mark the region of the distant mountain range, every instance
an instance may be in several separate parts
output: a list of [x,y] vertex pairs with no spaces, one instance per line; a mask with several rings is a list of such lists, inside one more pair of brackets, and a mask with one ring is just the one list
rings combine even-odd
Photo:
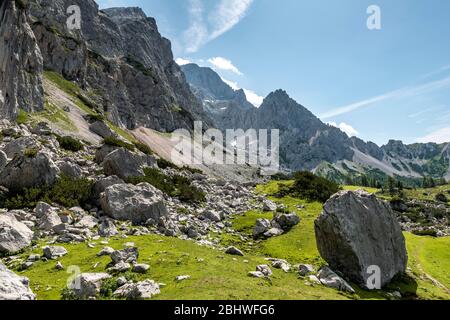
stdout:
[[241,90],[236,91],[226,84],[214,70],[193,64],[188,64],[181,67],[194,93],[203,105],[205,111],[213,120],[216,126],[222,130],[240,128],[246,130],[250,128],[259,129],[279,129],[281,140],[280,152],[282,165],[289,170],[309,170],[341,182],[364,176],[375,179],[382,180],[389,176],[395,176],[401,179],[421,179],[425,176],[450,179],[450,144],[437,144],[433,143],[405,145],[401,141],[391,140],[388,144],[381,147],[372,142],[367,142],[355,137],[349,137],[339,129],[324,123],[308,110],[289,97],[285,91],[278,90],[269,94],[264,100],[261,106],[257,108],[250,104],[245,97],[245,93]]

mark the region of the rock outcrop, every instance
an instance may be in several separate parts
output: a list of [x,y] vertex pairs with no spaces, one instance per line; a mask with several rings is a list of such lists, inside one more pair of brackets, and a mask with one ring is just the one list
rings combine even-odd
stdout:
[[56,180],[59,173],[59,169],[48,154],[39,151],[36,155],[18,155],[6,165],[0,174],[0,184],[7,188],[13,192],[18,192],[24,189],[39,186],[52,185]]
[[29,229],[26,225],[18,221],[13,215],[9,214],[0,214],[0,253],[13,254],[27,247],[31,244],[33,237],[33,231]]
[[0,5],[0,118],[15,119],[20,108],[26,111],[38,111],[43,109],[44,105],[43,87],[42,84],[43,60],[38,44],[31,28],[28,22],[28,14],[26,6],[26,2],[14,0],[3,0]]
[[[132,129],[141,126],[165,132],[170,132],[180,128],[192,128],[194,119],[203,119],[203,112],[200,104],[191,92],[183,74],[173,59],[170,41],[161,36],[154,19],[146,16],[140,8],[115,8],[100,10],[95,0],[30,0],[33,23],[32,27],[42,53],[45,68],[57,72],[69,80],[77,82],[79,86],[96,94],[90,95],[92,105],[101,112],[107,112],[109,119],[116,124]],[[66,24],[68,17],[67,8],[75,4],[81,9],[82,21],[79,29],[69,30]]]
[[29,281],[27,278],[18,276],[13,272],[8,269],[0,262],[0,300],[35,300],[36,298],[35,294],[31,290],[29,286]]
[[396,275],[405,273],[408,259],[405,244],[405,240],[400,227],[389,204],[364,191],[343,191],[335,195],[326,202],[322,213],[315,222],[315,229],[317,244],[320,254],[328,263],[333,270],[343,273],[347,278],[367,288],[367,280],[372,275],[371,266],[377,266],[381,272],[381,286],[386,286]]

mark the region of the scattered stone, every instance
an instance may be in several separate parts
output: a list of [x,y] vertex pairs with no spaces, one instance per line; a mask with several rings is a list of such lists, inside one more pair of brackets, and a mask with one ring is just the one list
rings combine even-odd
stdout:
[[64,247],[58,246],[47,246],[43,248],[43,256],[48,259],[53,260],[60,258],[66,255],[68,252]]
[[139,253],[138,248],[134,247],[130,247],[122,250],[116,250],[114,251],[110,254],[113,264],[116,264],[120,262],[135,263],[136,263],[139,256]]
[[272,261],[272,267],[277,268],[275,269],[280,269],[287,273],[290,271],[291,267],[286,261],[282,260],[274,260],[276,261]]
[[58,270],[64,270],[64,267],[61,262],[58,261],[55,266],[55,269]]
[[264,219],[260,218],[262,219],[257,219],[256,224],[253,231],[253,237],[256,239],[262,236],[268,231],[271,229],[271,223],[268,219]]
[[151,267],[147,264],[135,264],[132,271],[136,273],[140,273],[143,274],[147,273],[147,272],[150,268]]
[[264,200],[263,203],[263,211],[268,212],[272,212],[277,210],[277,204],[269,200]]
[[122,286],[113,293],[114,296],[120,298],[124,298],[132,300],[150,299],[155,295],[160,294],[160,289],[159,284],[152,280],[146,280],[141,282],[135,283],[128,283]]
[[250,271],[248,274],[249,276],[257,278],[263,278],[267,277],[261,272],[257,271]]
[[26,270],[30,268],[34,265],[34,262],[29,261],[25,261],[27,262],[22,263],[20,267],[20,270]]
[[112,273],[123,273],[128,271],[132,268],[131,267],[130,263],[124,262],[125,261],[121,261],[117,263],[112,267],[107,270],[111,272]]
[[119,234],[119,233],[115,225],[113,220],[108,218],[103,218],[100,223],[98,227],[98,232],[100,236],[105,237],[111,237]]
[[274,220],[280,227],[282,229],[285,231],[289,230],[300,222],[300,217],[296,214],[294,213],[290,213],[292,214],[277,214]]
[[182,276],[178,276],[174,279],[178,282],[179,282],[190,279],[192,277],[188,275],[180,275]]
[[106,273],[84,273],[76,277],[68,287],[76,294],[76,296],[82,299],[94,298],[99,294],[101,287],[103,281],[112,277]]
[[354,289],[343,279],[340,277],[328,267],[324,266],[325,267],[322,267],[317,276],[317,277],[323,285],[332,288],[337,289],[337,290],[346,292],[355,293]]
[[231,246],[232,247],[227,248],[225,252],[227,254],[231,255],[244,256],[244,253],[240,250],[235,247]]
[[315,270],[313,266],[308,264],[300,264],[298,267],[298,272],[300,276],[304,277],[315,272]]
[[268,277],[272,275],[272,271],[268,265],[260,265],[256,267],[256,271],[261,272],[263,275]]

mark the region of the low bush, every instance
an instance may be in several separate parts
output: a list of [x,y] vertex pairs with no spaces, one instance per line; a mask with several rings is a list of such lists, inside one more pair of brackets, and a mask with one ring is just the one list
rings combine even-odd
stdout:
[[131,151],[135,151],[135,146],[132,144],[126,142],[117,138],[113,137],[106,137],[103,141],[104,144],[116,147],[123,148],[127,149]]
[[200,190],[194,186],[192,184],[190,180],[184,177],[178,175],[172,176],[165,175],[162,171],[154,168],[145,168],[144,171],[145,175],[138,177],[133,177],[128,179],[128,183],[137,184],[144,182],[148,183],[172,197],[178,197],[182,201],[186,202],[199,203],[205,201],[205,194]]
[[24,156],[28,158],[35,158],[38,152],[38,149],[34,148],[28,148],[24,150]]
[[153,155],[154,153],[152,149],[150,147],[145,144],[139,142],[135,142],[134,144],[137,149],[147,155]]
[[333,194],[337,193],[341,189],[339,185],[333,182],[322,177],[317,176],[310,172],[305,171],[303,172],[298,172],[294,174],[295,183],[290,187],[284,187],[279,190],[278,196],[285,196],[289,195],[294,197],[306,199],[311,201],[315,201],[326,202]]
[[173,163],[162,158],[158,158],[160,159],[157,159],[157,164],[160,169],[165,169],[170,168],[174,169],[179,170],[181,169],[176,165]]
[[82,143],[78,140],[72,137],[68,136],[58,136],[57,134],[56,138],[59,143],[61,148],[68,151],[76,152],[81,151],[84,147]]
[[91,180],[84,178],[75,179],[62,175],[53,186],[47,186],[25,189],[18,193],[14,194],[8,196],[5,202],[5,207],[11,210],[13,209],[34,208],[38,202],[43,201],[49,203],[55,203],[69,208],[77,206],[82,206],[88,202],[91,196],[93,183]]

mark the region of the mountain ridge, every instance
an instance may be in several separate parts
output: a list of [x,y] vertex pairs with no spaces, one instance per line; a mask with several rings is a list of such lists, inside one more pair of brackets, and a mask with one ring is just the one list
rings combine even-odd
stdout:
[[[211,112],[208,106],[216,104],[222,107],[225,103],[223,99],[212,100],[215,95],[210,95],[207,100],[200,92],[213,92],[217,88],[201,87],[206,84],[210,86],[222,78],[210,68],[195,67],[191,64],[180,68],[186,73],[186,77],[198,99],[203,103],[205,110],[221,130],[230,129],[280,129],[281,142],[280,151],[282,164],[289,170],[310,170],[342,182],[345,176],[361,176],[373,171],[379,176],[381,171],[385,176],[396,176],[416,179],[425,176],[450,179],[450,143],[439,144],[433,143],[419,143],[408,145],[398,140],[391,140],[385,145],[379,146],[373,142],[368,142],[356,137],[350,137],[338,128],[324,123],[306,108],[291,98],[286,91],[279,89],[272,92],[265,98],[261,106],[247,109],[237,106],[225,108],[218,112]],[[222,87],[226,86],[233,90],[223,81],[216,85]],[[204,78],[202,82],[195,79]],[[213,77],[213,82],[207,81]]]

